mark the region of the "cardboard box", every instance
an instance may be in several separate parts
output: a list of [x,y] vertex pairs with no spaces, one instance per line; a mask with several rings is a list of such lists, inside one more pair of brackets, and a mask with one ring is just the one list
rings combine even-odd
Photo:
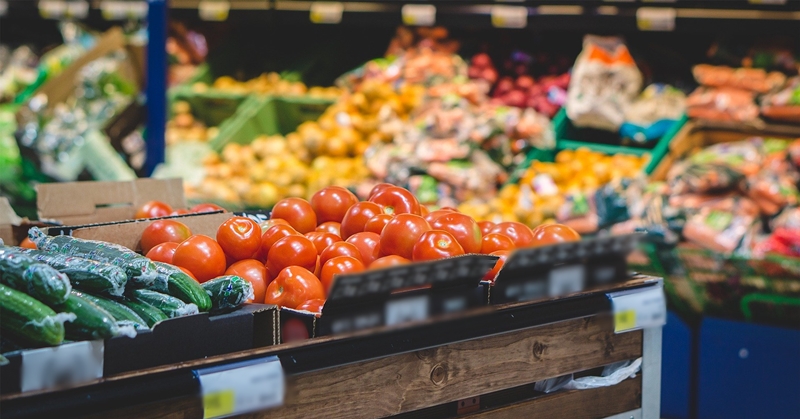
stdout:
[[41,227],[46,227],[48,224],[40,222],[33,222],[26,218],[22,218],[17,215],[11,206],[7,198],[0,196],[0,237],[5,245],[18,245],[27,235],[28,229],[34,226]]
[[466,255],[436,261],[416,263],[354,274],[338,276],[331,289],[320,316],[306,311],[280,308],[280,332],[281,342],[295,341],[313,337],[344,333],[384,326],[401,325],[426,320],[433,316],[456,313],[486,304],[480,282],[482,278],[495,264],[497,257],[489,255]]

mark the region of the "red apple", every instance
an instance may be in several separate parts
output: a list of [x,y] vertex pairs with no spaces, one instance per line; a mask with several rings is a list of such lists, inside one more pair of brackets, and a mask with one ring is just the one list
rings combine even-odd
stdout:
[[514,86],[514,82],[511,78],[506,76],[500,79],[495,88],[495,96],[501,96],[508,92],[512,90]]
[[535,83],[534,78],[528,75],[521,75],[523,76],[518,77],[515,84],[517,88],[518,88],[522,90],[527,90],[534,86]]
[[497,80],[498,74],[496,70],[492,67],[491,67],[484,69],[481,75],[481,78],[488,81],[489,83],[494,84]]
[[492,61],[488,54],[484,53],[481,53],[474,55],[471,61],[472,65],[482,69],[488,68],[488,67],[492,66]]

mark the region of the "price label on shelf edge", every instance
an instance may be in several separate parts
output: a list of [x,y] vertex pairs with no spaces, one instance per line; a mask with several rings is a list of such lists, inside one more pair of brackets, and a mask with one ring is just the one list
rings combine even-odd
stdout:
[[55,347],[30,350],[22,352],[22,364],[20,378],[21,391],[25,392],[81,384],[102,377],[103,371],[104,349],[104,342],[100,340],[68,343]]
[[282,406],[285,394],[285,379],[281,364],[278,358],[276,356],[219,367],[215,367],[194,371],[201,384],[201,393],[205,419],[217,418],[257,411]]
[[100,3],[100,7],[103,18],[107,20],[138,19],[143,19],[147,16],[148,10],[148,6],[146,1],[129,1],[107,0]]
[[615,333],[621,333],[645,328],[663,326],[666,322],[666,302],[662,286],[606,294],[611,301],[614,320]]
[[676,9],[672,8],[646,7],[643,7],[636,10],[636,19],[638,29],[644,31],[675,31]]
[[431,26],[435,24],[436,11],[436,7],[432,5],[414,4],[405,4],[401,10],[403,23],[410,26],[414,25],[421,26]]
[[228,17],[230,9],[230,3],[225,0],[203,0],[198,3],[198,12],[201,19],[208,21],[225,21]]
[[341,22],[344,8],[343,2],[316,2],[316,1],[311,4],[310,11],[310,20],[312,23],[323,24],[337,24]]
[[70,1],[58,0],[39,0],[38,7],[40,16],[47,19],[57,19],[68,18],[83,19],[88,15],[89,5],[87,1],[83,0]]
[[524,28],[527,26],[528,10],[526,7],[522,6],[494,5],[491,9],[491,22],[494,27],[503,28]]

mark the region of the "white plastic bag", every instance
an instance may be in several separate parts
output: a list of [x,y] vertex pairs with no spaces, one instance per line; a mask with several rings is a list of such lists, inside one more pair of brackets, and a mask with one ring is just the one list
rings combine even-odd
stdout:
[[642,362],[641,356],[639,359],[619,362],[605,366],[600,377],[594,376],[581,377],[576,379],[572,374],[540,381],[536,382],[533,389],[540,392],[549,393],[562,389],[571,390],[579,389],[577,390],[612,386],[618,384],[623,381],[628,377],[633,378],[640,370]]

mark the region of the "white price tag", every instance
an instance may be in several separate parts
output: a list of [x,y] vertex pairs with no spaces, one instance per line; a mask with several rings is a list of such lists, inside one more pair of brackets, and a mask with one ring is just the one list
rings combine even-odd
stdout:
[[432,5],[426,5],[406,4],[401,8],[403,24],[411,26],[413,25],[422,26],[431,26],[435,24],[436,7]]
[[198,10],[200,18],[207,21],[225,21],[228,17],[230,9],[230,3],[226,0],[203,0],[198,3]]
[[148,10],[147,2],[143,1],[129,1],[107,0],[100,3],[100,8],[104,19],[109,20],[136,19],[143,19],[147,16]]
[[385,321],[386,325],[393,325],[413,321],[425,320],[428,316],[429,298],[426,294],[421,296],[411,297],[387,302],[385,309]]
[[612,302],[612,309],[614,317],[615,333],[621,333],[634,330],[652,327],[663,326],[666,322],[666,302],[662,286],[606,294]]
[[103,341],[85,341],[65,344],[56,347],[22,351],[21,384],[21,391],[23,392],[76,385],[102,377],[103,373],[104,346]]
[[310,11],[310,20],[312,23],[325,24],[337,24],[341,22],[344,7],[342,2],[316,2],[316,1],[311,4]]
[[224,417],[266,409],[283,405],[285,393],[285,381],[283,372],[280,362],[276,356],[263,359],[249,361],[233,365],[205,369],[196,371],[201,385],[201,392],[205,419]]
[[570,265],[556,268],[551,270],[548,279],[548,295],[551,297],[559,297],[571,294],[577,292],[583,291],[585,282],[584,265]]
[[672,8],[643,7],[638,9],[636,13],[637,27],[643,31],[675,31],[676,9]]
[[8,4],[6,0],[0,0],[0,16],[5,16],[7,13],[8,8]]
[[518,6],[496,5],[491,7],[491,19],[493,27],[504,28],[524,28],[527,26],[528,10],[525,6]]
[[750,5],[751,4],[755,4],[774,5],[783,5],[787,3],[787,0],[749,0]]

